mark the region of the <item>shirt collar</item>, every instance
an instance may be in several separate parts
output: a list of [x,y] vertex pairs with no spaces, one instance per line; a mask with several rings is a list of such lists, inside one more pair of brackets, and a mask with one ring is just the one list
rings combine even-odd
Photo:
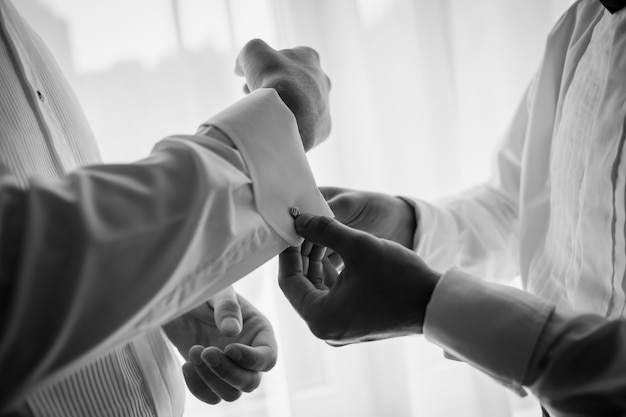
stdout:
[[601,3],[606,7],[609,12],[614,13],[619,12],[622,8],[626,7],[626,0],[600,0]]

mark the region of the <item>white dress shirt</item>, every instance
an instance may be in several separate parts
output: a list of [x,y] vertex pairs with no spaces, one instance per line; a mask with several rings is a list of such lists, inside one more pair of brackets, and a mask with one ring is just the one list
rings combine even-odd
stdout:
[[166,343],[160,326],[252,271],[290,245],[300,244],[287,208],[297,206],[308,212],[332,215],[318,190],[303,151],[294,117],[274,90],[258,90],[207,121],[196,134],[171,136],[158,143],[149,157],[130,165],[102,165],[93,136],[78,103],[46,47],[7,0],[0,0],[0,250],[2,254],[0,304],[0,405],[26,400],[32,414],[45,416],[181,416],[184,396],[180,365]]
[[[626,238],[626,163],[624,144],[626,136],[626,10],[611,15],[597,0],[581,0],[574,4],[559,21],[548,38],[542,64],[499,149],[493,179],[488,183],[436,204],[415,201],[419,218],[419,227],[415,239],[417,253],[435,269],[446,271],[429,304],[425,325],[425,336],[458,356],[513,386],[530,385],[556,415],[614,415],[610,414],[586,414],[579,403],[581,414],[569,414],[560,400],[595,395],[599,376],[605,377],[605,396],[626,394],[626,358],[614,344],[623,328],[623,323],[584,318],[571,321],[568,310],[611,318],[621,318],[625,312]],[[574,322],[587,329],[587,346],[602,347],[588,360],[599,363],[597,358],[609,358],[614,362],[605,373],[593,374],[593,367],[581,365],[555,369],[553,360],[564,360],[561,352],[581,346],[580,333],[567,333]],[[525,289],[539,298],[467,278],[467,272],[483,278],[505,280],[520,275]],[[610,344],[601,345],[596,326],[612,329]],[[546,390],[546,376],[552,385]],[[579,384],[574,390],[571,384],[574,380]]]

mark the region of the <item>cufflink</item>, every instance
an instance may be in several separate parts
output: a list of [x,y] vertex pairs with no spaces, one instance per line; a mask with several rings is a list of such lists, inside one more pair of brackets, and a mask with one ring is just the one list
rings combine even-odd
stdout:
[[289,213],[294,219],[298,217],[300,215],[300,211],[298,207],[293,207],[289,208]]

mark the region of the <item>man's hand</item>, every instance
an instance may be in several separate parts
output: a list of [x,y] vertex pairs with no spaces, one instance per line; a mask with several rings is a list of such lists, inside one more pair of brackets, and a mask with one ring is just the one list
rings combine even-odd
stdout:
[[245,392],[251,392],[259,386],[263,372],[273,369],[277,358],[277,345],[271,325],[268,320],[245,299],[230,288],[214,296],[210,302],[205,303],[188,313],[183,315],[164,326],[165,332],[187,361],[183,366],[183,373],[190,392],[200,400],[210,404],[217,404],[223,399],[227,401],[235,401]]
[[324,196],[338,221],[352,228],[364,231],[380,238],[391,240],[412,250],[414,236],[417,225],[417,221],[413,207],[400,198],[381,193],[362,191],[333,187],[320,187],[320,191]]
[[[295,219],[296,232],[314,244],[304,253],[298,248],[289,248],[280,255],[279,266],[279,283],[283,292],[296,310],[301,315],[315,335],[333,345],[340,345],[412,334],[421,333],[427,304],[440,275],[432,270],[411,251],[394,242],[377,238],[364,232],[352,229],[330,218],[302,214]],[[332,249],[343,258],[346,267],[339,273],[324,255],[325,247]]]
[[316,51],[308,47],[299,47],[277,51],[272,48],[260,39],[255,39],[248,42],[243,48],[237,57],[235,71],[237,75],[245,76],[246,84],[244,89],[248,92],[261,88],[274,88],[295,116],[305,151],[309,150],[327,138],[330,132],[331,126],[329,103],[330,79],[325,75],[320,66],[319,56]]

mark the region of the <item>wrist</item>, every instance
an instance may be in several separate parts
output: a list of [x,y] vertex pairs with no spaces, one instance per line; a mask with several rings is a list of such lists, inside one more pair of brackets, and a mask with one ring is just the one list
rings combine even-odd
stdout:
[[304,147],[305,151],[309,151],[314,145],[314,132],[311,132],[311,126],[315,126],[311,119],[311,112],[306,109],[313,106],[308,104],[309,99],[298,86],[296,81],[292,81],[282,77],[266,83],[264,87],[274,89],[280,98],[287,107],[291,111],[295,118],[302,143]]

